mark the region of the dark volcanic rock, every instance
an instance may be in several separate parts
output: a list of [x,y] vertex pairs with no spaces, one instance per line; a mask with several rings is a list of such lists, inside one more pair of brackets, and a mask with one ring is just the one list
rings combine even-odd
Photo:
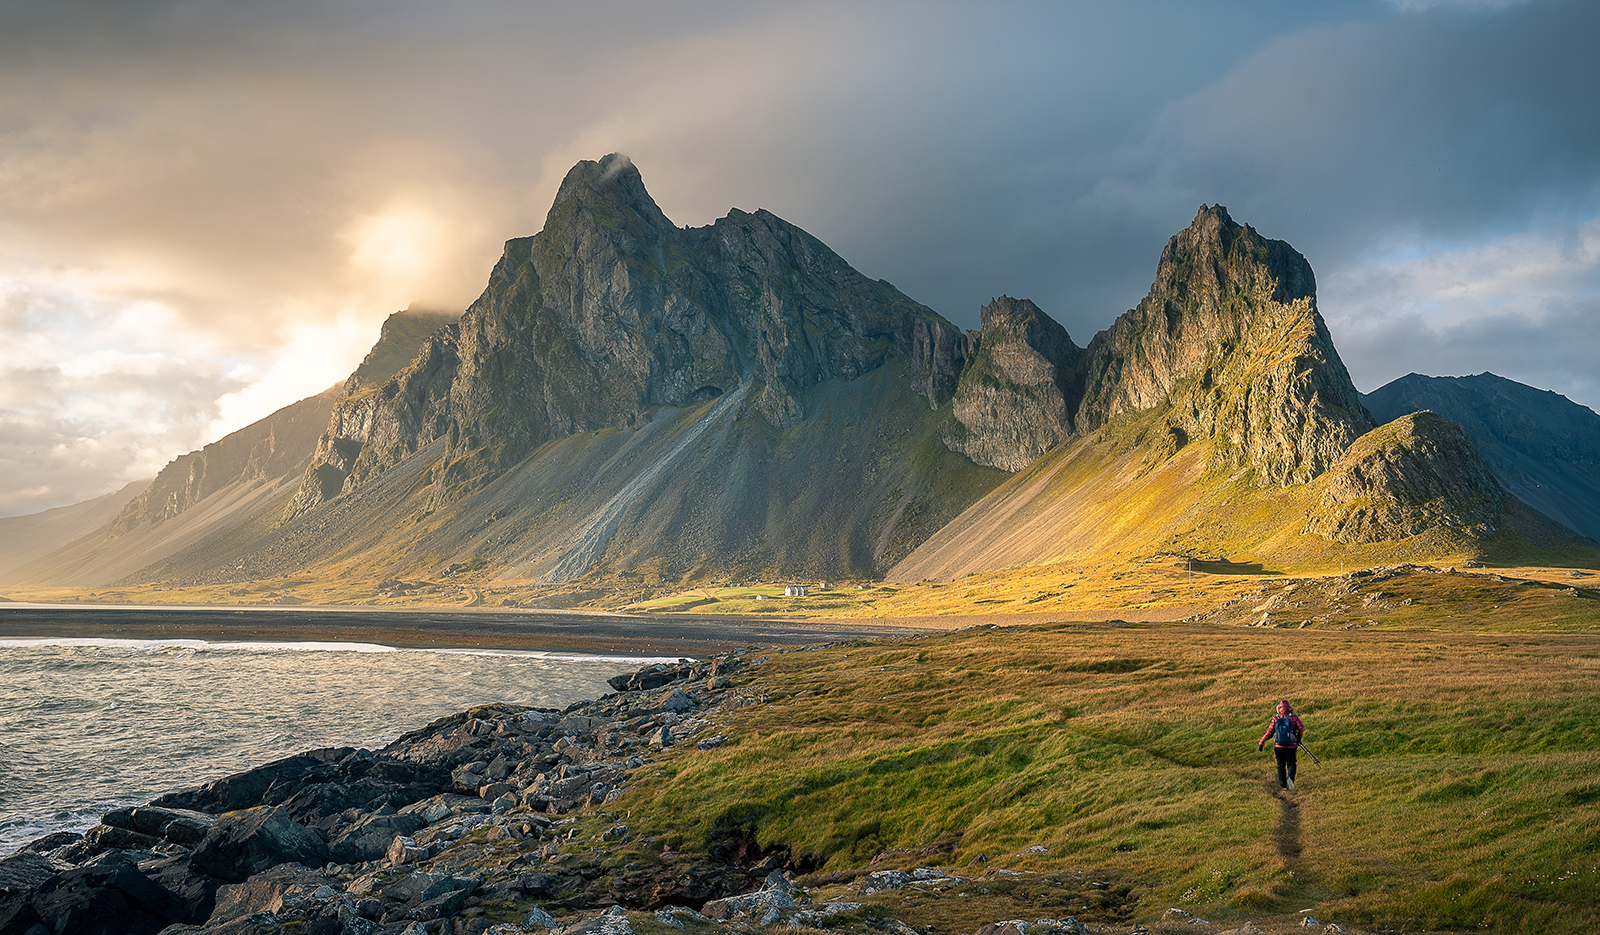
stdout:
[[[29,935],[36,924],[49,933],[195,931],[220,933],[294,932],[372,935],[421,923],[430,931],[483,931],[485,910],[533,898],[564,909],[596,909],[616,904],[655,909],[668,902],[696,904],[742,892],[779,864],[749,841],[740,841],[697,860],[612,864],[607,853],[612,843],[629,840],[629,829],[619,821],[598,832],[574,821],[537,814],[507,797],[496,801],[436,792],[397,811],[386,805],[320,817],[333,847],[278,802],[303,802],[315,790],[432,776],[470,765],[464,774],[536,800],[533,790],[559,788],[563,797],[543,803],[561,813],[598,805],[650,757],[646,734],[672,728],[691,741],[701,735],[714,712],[744,703],[725,673],[741,670],[742,650],[709,662],[647,666],[625,677],[624,684],[687,680],[685,686],[627,690],[559,711],[490,704],[436,720],[376,752],[341,749],[311,751],[162,799],[164,804],[114,810],[103,817],[101,845],[25,852],[0,863],[0,935]],[[401,866],[381,866],[382,846],[399,842],[412,851]],[[173,840],[210,826],[193,851]],[[75,850],[81,865],[61,874],[63,855]],[[217,816],[192,808],[245,805]],[[131,847],[112,846],[111,833],[127,834]]]
[[239,882],[263,870],[282,863],[297,863],[309,867],[321,866],[330,856],[326,845],[316,832],[293,820],[284,808],[261,806],[223,815],[194,851],[189,864],[198,872],[230,882]]
[[158,932],[170,924],[189,921],[182,901],[128,863],[66,871],[45,883],[33,898],[33,909],[41,919],[49,920],[51,935],[139,935]]
[[329,841],[329,849],[336,861],[342,863],[357,863],[381,858],[388,852],[390,845],[396,837],[410,835],[426,825],[425,819],[419,815],[394,814],[390,815],[368,815],[345,828]]
[[216,822],[216,816],[193,810],[143,806],[145,807],[115,809],[102,816],[102,825],[121,829],[188,846],[199,843]]
[[615,691],[645,691],[654,689],[689,677],[693,667],[686,665],[676,665],[663,663],[646,667],[636,672],[612,677],[606,681]]

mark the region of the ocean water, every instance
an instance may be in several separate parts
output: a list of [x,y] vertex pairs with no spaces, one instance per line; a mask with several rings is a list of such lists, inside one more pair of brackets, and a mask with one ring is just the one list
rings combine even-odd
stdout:
[[92,828],[105,810],[144,803],[163,793],[199,784],[303,750],[339,745],[379,747],[400,734],[473,705],[499,701],[555,708],[609,692],[604,679],[654,659],[527,653],[395,649],[376,645],[339,643],[257,644],[168,640],[0,639],[0,858],[48,832]]

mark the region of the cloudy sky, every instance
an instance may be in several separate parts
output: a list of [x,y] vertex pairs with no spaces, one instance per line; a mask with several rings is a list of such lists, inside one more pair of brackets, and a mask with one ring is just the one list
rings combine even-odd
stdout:
[[1207,202],[1304,252],[1318,273],[1321,309],[1361,390],[1413,371],[1439,375],[1493,371],[1600,408],[1600,62],[1600,3],[1470,0],[962,3],[376,2],[100,2],[0,0],[0,515],[25,513],[98,495],[155,472],[171,458],[342,379],[361,359],[387,313],[412,304],[460,310],[477,295],[504,239],[537,231],[563,172],[577,159],[627,152],[665,212],[679,224],[705,225],[734,207],[765,207],[813,232],[855,265],[971,328],[983,301],[1002,293],[1033,298],[1082,344],[1145,293],[1163,242]]

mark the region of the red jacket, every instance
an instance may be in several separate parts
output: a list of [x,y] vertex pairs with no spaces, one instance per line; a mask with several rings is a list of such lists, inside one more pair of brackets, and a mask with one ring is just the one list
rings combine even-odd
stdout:
[[[1270,721],[1266,731],[1258,742],[1258,749],[1264,747],[1267,741],[1274,737],[1278,720],[1282,717],[1288,717],[1290,728],[1295,737],[1297,746],[1305,731],[1304,725],[1285,700],[1279,704],[1277,714]],[[1275,748],[1281,746],[1274,743]]]

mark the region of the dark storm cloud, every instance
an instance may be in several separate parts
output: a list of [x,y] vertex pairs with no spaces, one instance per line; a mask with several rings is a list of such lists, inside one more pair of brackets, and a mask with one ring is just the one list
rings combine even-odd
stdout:
[[[537,231],[560,178],[576,159],[627,152],[670,218],[705,225],[733,207],[770,209],[816,234],[869,276],[884,278],[963,325],[976,326],[978,305],[1003,292],[1033,297],[1082,343],[1145,293],[1163,242],[1207,201],[1306,252],[1323,284],[1322,305],[1363,389],[1411,370],[1513,369],[1493,354],[1518,346],[1527,380],[1600,404],[1578,354],[1550,354],[1541,384],[1534,348],[1581,324],[1597,293],[1586,232],[1600,212],[1600,110],[1591,103],[1600,69],[1587,47],[1600,24],[1595,4],[1178,2],[951,4],[926,3],[0,3],[0,296],[27,303],[35,318],[0,320],[0,444],[14,464],[44,465],[42,439],[83,439],[83,475],[120,476],[329,385],[359,360],[383,316],[414,301],[460,309],[478,293],[504,239]],[[116,374],[148,393],[146,422],[73,421]],[[1532,262],[1560,271],[1536,289],[1515,272]],[[151,363],[161,355],[185,362],[189,383]],[[144,454],[96,440],[144,434]],[[107,340],[85,344],[81,336],[110,324]],[[1425,343],[1426,354],[1393,339],[1403,333]],[[1477,285],[1448,297],[1453,276]]]

